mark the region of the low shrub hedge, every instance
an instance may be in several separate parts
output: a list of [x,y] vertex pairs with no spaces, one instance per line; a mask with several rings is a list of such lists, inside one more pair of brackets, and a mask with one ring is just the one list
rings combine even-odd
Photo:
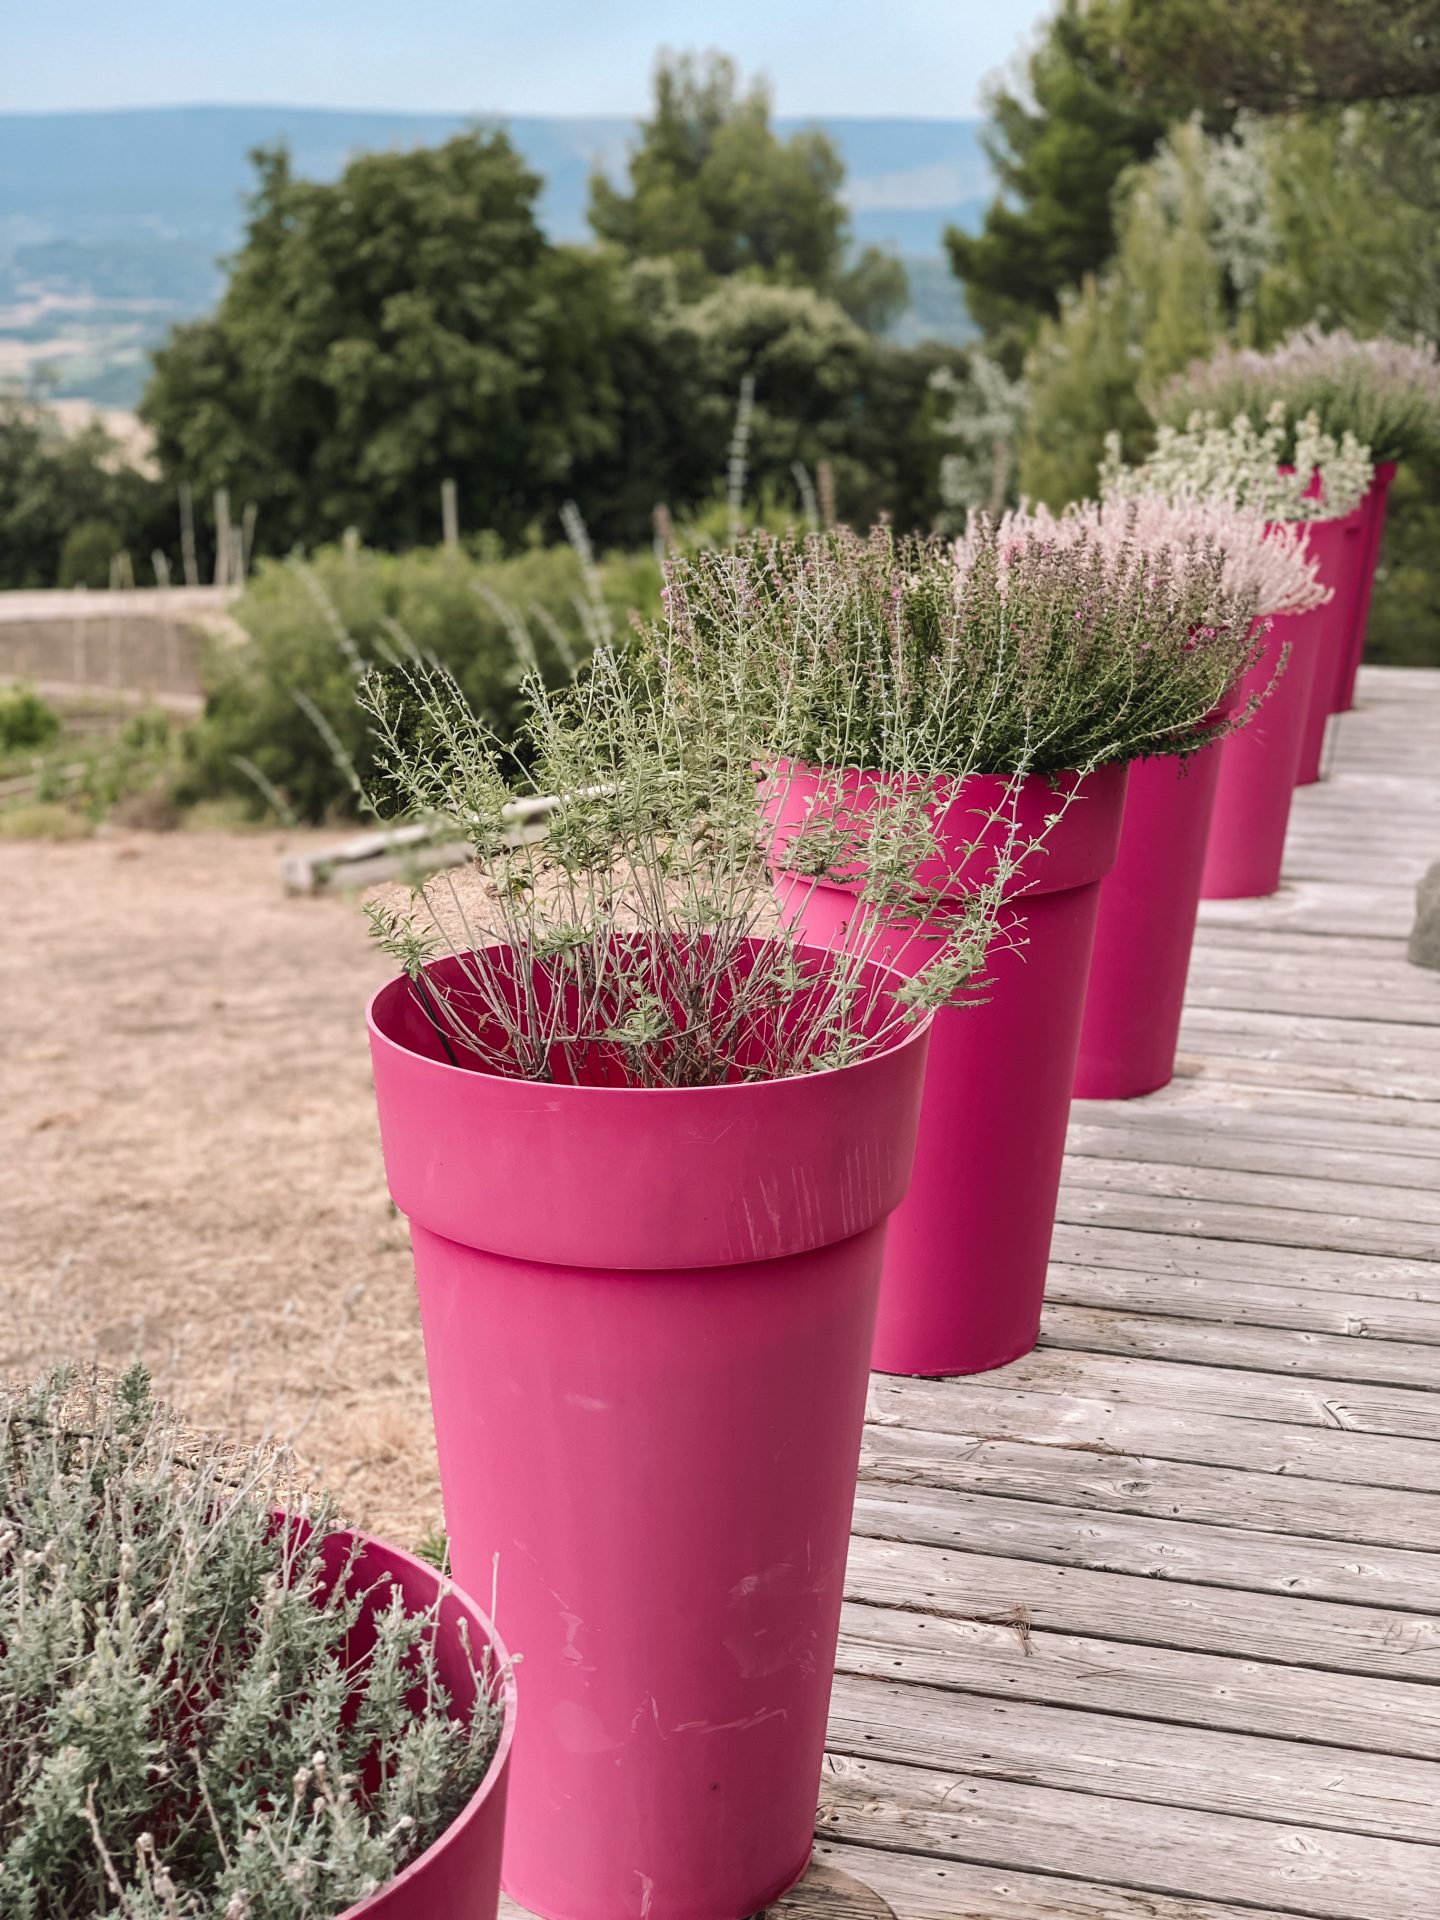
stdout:
[[347,757],[364,783],[372,767],[367,725],[353,697],[359,670],[417,649],[453,671],[477,712],[503,735],[511,734],[519,715],[519,686],[527,665],[535,664],[551,683],[563,678],[604,631],[621,634],[633,616],[650,619],[659,611],[660,573],[652,554],[613,554],[589,568],[570,545],[538,548],[507,559],[459,548],[422,549],[396,556],[340,544],[321,549],[306,560],[264,561],[233,613],[245,637],[214,642],[207,663],[207,705],[189,743],[183,800],[243,791],[259,813],[269,807],[313,823],[355,811],[356,796]]

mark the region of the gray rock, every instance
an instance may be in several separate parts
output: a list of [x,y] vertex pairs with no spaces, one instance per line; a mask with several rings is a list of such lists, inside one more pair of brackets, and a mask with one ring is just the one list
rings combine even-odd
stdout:
[[1417,911],[1407,950],[1410,961],[1416,965],[1440,970],[1440,861],[1436,861],[1417,885]]

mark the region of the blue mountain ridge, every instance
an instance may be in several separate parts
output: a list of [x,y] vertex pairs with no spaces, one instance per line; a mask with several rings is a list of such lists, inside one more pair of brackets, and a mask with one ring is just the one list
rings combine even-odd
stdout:
[[[538,210],[547,232],[558,241],[584,240],[588,179],[597,167],[621,178],[638,123],[621,116],[582,118],[397,113],[272,106],[195,106],[170,108],[0,115],[0,378],[51,368],[60,391],[127,406],[139,395],[151,349],[173,322],[209,309],[223,284],[219,261],[240,239],[252,148],[284,140],[301,176],[333,179],[355,151],[434,143],[474,123],[503,125],[544,184]],[[857,243],[888,246],[912,264],[913,306],[896,329],[902,338],[965,337],[969,327],[958,291],[941,262],[946,224],[974,225],[994,188],[977,121],[839,117],[780,118],[781,133],[818,125],[834,140],[846,164],[846,197]]]

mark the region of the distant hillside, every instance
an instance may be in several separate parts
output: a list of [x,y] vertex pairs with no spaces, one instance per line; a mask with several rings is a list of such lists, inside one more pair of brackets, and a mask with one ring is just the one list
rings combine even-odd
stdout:
[[[47,365],[59,376],[59,391],[122,406],[133,405],[144,381],[149,351],[174,321],[208,310],[222,285],[217,260],[239,240],[250,149],[284,139],[302,176],[332,179],[355,150],[433,143],[468,124],[464,117],[269,107],[192,108],[0,116],[0,383]],[[976,121],[836,118],[814,122],[780,119],[781,132],[817,123],[834,139],[847,164],[847,196],[858,241],[886,245],[926,266],[939,262],[944,226],[974,224],[992,189]],[[584,239],[588,176],[596,166],[620,175],[636,123],[620,118],[569,119],[516,116],[503,123],[544,183],[540,217],[556,240]],[[899,323],[900,336],[964,338],[969,328],[958,292],[947,277],[921,266],[924,297]]]

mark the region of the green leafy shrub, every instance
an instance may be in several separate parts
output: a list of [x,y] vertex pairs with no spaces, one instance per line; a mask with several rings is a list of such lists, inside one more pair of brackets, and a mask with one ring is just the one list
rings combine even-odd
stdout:
[[374,1649],[348,1660],[346,1643],[364,1598],[324,1581],[320,1547],[334,1517],[324,1506],[310,1510],[311,1532],[278,1528],[272,1516],[284,1464],[196,1438],[152,1398],[142,1369],[115,1385],[58,1374],[0,1396],[4,1473],[0,1536],[0,1707],[7,1733],[0,1755],[0,1913],[13,1920],[327,1920],[382,1885],[445,1830],[483,1777],[495,1749],[502,1715],[483,1674],[470,1723],[452,1719],[436,1674],[433,1617],[407,1614],[398,1594],[376,1608]]
[[354,694],[362,668],[417,654],[438,660],[453,673],[474,710],[501,738],[512,738],[520,713],[519,682],[532,665],[556,684],[606,636],[624,633],[632,611],[648,618],[659,606],[660,574],[653,556],[617,554],[589,567],[570,546],[536,549],[505,560],[441,547],[397,556],[340,546],[322,549],[307,561],[264,562],[235,611],[244,641],[216,643],[207,665],[207,709],[190,742],[185,798],[246,792],[259,810],[268,794],[298,817],[313,821],[354,809],[372,768],[371,740]]
[[0,755],[47,746],[60,735],[61,723],[58,712],[24,684],[11,687],[0,687]]
[[[137,557],[172,548],[176,534],[175,496],[171,488],[127,464],[121,448],[97,421],[72,434],[65,433],[51,410],[26,398],[0,393],[0,588],[52,588],[58,583],[108,585],[111,556],[124,547]],[[63,580],[63,555],[68,536],[87,527],[105,528],[104,553],[78,568],[71,583]]]
[[112,524],[98,520],[84,520],[72,527],[65,537],[60,555],[57,584],[61,588],[84,587],[102,589],[110,586],[112,561],[124,542]]
[[1401,467],[1393,482],[1376,575],[1366,639],[1366,660],[1388,665],[1440,667],[1440,575],[1436,568],[1436,556],[1440,551],[1440,463],[1423,461]]

